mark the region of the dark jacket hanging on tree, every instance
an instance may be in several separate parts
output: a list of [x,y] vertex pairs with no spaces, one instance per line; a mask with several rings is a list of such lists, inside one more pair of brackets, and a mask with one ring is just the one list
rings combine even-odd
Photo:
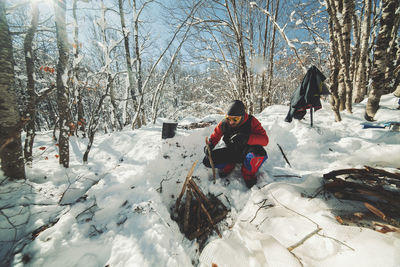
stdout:
[[329,92],[323,83],[326,78],[315,66],[309,68],[301,84],[296,90],[293,94],[290,103],[290,108],[288,113],[285,119],[286,122],[291,122],[293,118],[300,120],[304,117],[306,113],[306,109],[313,107],[315,111],[321,108],[320,96],[325,94],[329,94]]

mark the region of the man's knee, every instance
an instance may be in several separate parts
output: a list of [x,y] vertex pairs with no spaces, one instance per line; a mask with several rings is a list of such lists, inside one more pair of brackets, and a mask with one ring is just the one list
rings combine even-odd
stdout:
[[208,157],[206,155],[203,159],[203,163],[206,167],[211,168],[211,165]]
[[253,153],[257,156],[267,156],[266,150],[262,146],[258,145],[251,145],[253,146],[249,146],[245,152],[246,152],[246,156],[249,153]]

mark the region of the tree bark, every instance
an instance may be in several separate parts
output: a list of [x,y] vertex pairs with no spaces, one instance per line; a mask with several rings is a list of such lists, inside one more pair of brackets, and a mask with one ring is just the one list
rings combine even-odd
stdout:
[[141,119],[144,118],[144,111],[142,106],[143,96],[143,79],[142,64],[140,51],[139,40],[139,12],[137,12],[137,9],[136,0],[133,0],[134,23],[134,38],[135,44],[136,76],[136,80],[137,90],[140,96],[140,102],[136,112],[138,113],[134,118],[136,119],[133,121],[132,128],[138,127],[139,129],[145,122],[145,121]]
[[77,0],[73,0],[73,10],[74,26],[74,43],[73,47],[74,55],[74,61],[72,73],[73,79],[73,85],[74,89],[77,93],[76,109],[77,113],[77,122],[76,131],[80,130],[85,138],[86,135],[85,128],[86,123],[85,118],[85,114],[83,105],[82,86],[80,85],[79,72],[79,65],[80,61],[79,57],[80,49],[80,45],[78,37],[79,37],[79,30],[77,16],[76,12],[77,8]]
[[371,20],[370,18],[372,10],[372,0],[365,0],[365,10],[362,24],[361,29],[361,39],[360,56],[359,63],[357,69],[356,81],[355,90],[355,97],[354,102],[358,103],[362,101],[367,93],[367,79],[366,81],[367,76],[366,71],[367,73],[367,67],[366,69],[368,58],[368,47],[369,39],[371,28]]
[[97,131],[100,119],[100,112],[102,108],[103,104],[109,90],[109,85],[111,84],[108,84],[108,86],[104,95],[102,95],[96,108],[92,113],[88,128],[88,138],[89,138],[86,150],[83,156],[83,163],[87,163],[88,161],[88,156],[92,147],[96,131]]
[[59,55],[59,60],[57,64],[56,85],[57,83],[57,99],[59,114],[59,131],[60,129],[59,138],[59,163],[63,165],[63,167],[68,168],[69,166],[69,139],[70,127],[68,119],[69,117],[69,107],[68,103],[69,95],[67,84],[68,75],[67,72],[67,67],[69,55],[68,54],[68,44],[66,28],[66,4],[65,0],[54,0],[57,44]]
[[122,0],[118,0],[120,17],[122,31],[124,39],[125,56],[128,78],[129,85],[128,86],[128,91],[127,95],[129,95],[129,92],[132,97],[133,107],[135,111],[137,107],[137,99],[135,95],[136,95],[134,87],[134,79],[132,65],[131,56],[130,51],[129,36],[128,28],[126,27],[124,10],[123,7],[123,2]]
[[[225,0],[225,7],[227,11],[235,38],[238,55],[238,75],[239,87],[238,85],[239,93],[239,98],[244,102],[248,112],[252,114],[253,108],[253,104],[251,100],[250,102],[251,97],[250,95],[252,90],[251,90],[249,78],[249,71],[247,66],[246,57],[245,46],[243,32],[243,27],[237,7],[236,0]],[[231,4],[230,6],[229,1]]]
[[383,3],[382,12],[382,16],[380,20],[380,28],[377,39],[376,43],[376,47],[374,55],[375,60],[371,77],[372,81],[367,103],[365,115],[365,119],[372,121],[376,113],[379,108],[379,104],[381,96],[385,93],[386,88],[390,86],[387,79],[385,79],[385,72],[388,65],[388,60],[390,60],[388,57],[387,49],[389,46],[391,38],[391,34],[395,23],[396,11],[399,5],[398,0],[384,0]]
[[351,53],[350,48],[351,39],[350,37],[352,25],[352,19],[354,12],[354,0],[343,0],[343,12],[344,14],[342,31],[343,39],[343,54],[341,57],[342,69],[344,69],[344,85],[346,98],[345,105],[348,112],[352,113],[352,86],[350,74]]
[[400,14],[397,14],[394,19],[393,27],[390,36],[391,39],[389,43],[388,52],[388,65],[386,69],[385,78],[387,81],[388,86],[386,89],[385,93],[389,93],[393,92],[396,88],[399,81],[400,80],[398,76],[400,76],[394,74],[395,70],[400,64],[400,60],[398,56],[398,52],[400,43],[400,36],[398,33],[400,22]]
[[[274,24],[273,29],[272,37],[269,58],[269,68],[267,85],[266,94],[266,101],[267,105],[271,105],[272,104],[271,95],[271,91],[273,76],[274,58],[275,40],[276,32],[276,28]],[[276,5],[275,11],[274,20],[277,21],[279,6],[279,0],[277,0]]]
[[339,88],[338,87],[339,71],[340,65],[338,57],[339,51],[338,45],[335,33],[335,26],[334,18],[335,18],[332,2],[328,0],[326,0],[327,5],[327,9],[329,16],[329,25],[330,39],[331,53],[330,57],[331,69],[332,70],[330,79],[331,81],[330,93],[331,91],[330,103],[335,115],[335,121],[341,121],[340,108],[340,98],[338,92]]
[[[347,0],[343,1],[335,0],[325,0],[329,6],[330,11],[328,11],[331,18],[333,22],[333,34],[335,41],[338,46],[338,56],[340,64],[339,71],[338,89],[339,103],[339,107],[341,111],[347,108],[350,113],[351,111],[351,92],[352,88],[350,80],[350,42],[351,20],[352,15],[351,15],[354,11],[354,4],[353,0]],[[343,16],[343,19],[340,17]]]
[[32,19],[30,28],[29,28],[24,40],[24,49],[26,66],[27,76],[27,86],[28,100],[26,104],[26,108],[24,116],[24,120],[27,120],[26,126],[26,135],[24,149],[24,157],[27,164],[31,167],[32,161],[32,149],[35,136],[36,109],[36,97],[34,75],[35,71],[34,60],[34,52],[32,48],[32,44],[35,33],[37,29],[39,13],[37,5],[37,2],[33,1],[31,5],[32,5]]
[[[267,42],[268,38],[269,16],[266,16],[265,19],[265,25],[264,36],[263,41],[264,39],[263,48],[263,62],[266,62],[267,54]],[[260,88],[261,93],[260,102],[259,106],[260,106],[259,112],[262,112],[264,107],[265,88],[265,77],[266,71],[267,70],[263,69]],[[270,5],[270,0],[267,0],[267,4],[266,5],[267,11],[269,11]]]
[[14,83],[14,69],[12,49],[12,43],[8,25],[6,18],[5,2],[0,0],[0,86],[0,141],[0,150],[1,168],[4,173],[4,175],[12,179],[25,179],[25,175],[24,162],[22,153],[21,134],[21,123],[19,118]]

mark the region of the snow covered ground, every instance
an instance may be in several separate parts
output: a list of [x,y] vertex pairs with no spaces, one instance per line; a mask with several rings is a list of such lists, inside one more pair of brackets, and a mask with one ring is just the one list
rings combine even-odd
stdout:
[[[321,196],[310,198],[321,185],[323,174],[338,169],[368,165],[399,172],[400,162],[400,133],[382,129],[361,129],[366,102],[354,106],[354,114],[342,113],[342,122],[336,124],[328,103],[324,102],[323,108],[315,113],[313,129],[309,124],[309,115],[303,121],[283,122],[289,107],[274,105],[256,115],[269,135],[270,143],[266,148],[269,158],[260,169],[257,185],[249,191],[241,179],[239,166],[226,178],[212,182],[212,172],[201,164],[205,136],[209,136],[215,126],[190,130],[178,129],[175,138],[161,140],[162,121],[135,131],[129,129],[109,134],[97,133],[87,166],[81,163],[87,140],[72,137],[70,146],[71,160],[69,169],[60,168],[57,157],[57,147],[49,132],[38,133],[35,140],[33,168],[27,168],[27,181],[6,182],[0,175],[0,259],[4,260],[14,251],[18,251],[11,266],[210,266],[214,263],[220,266],[400,266],[400,233],[381,233],[365,228],[341,225],[335,218],[334,210],[367,211],[358,203],[326,199]],[[200,160],[193,173],[195,181],[205,193],[211,192],[231,209],[227,219],[218,225],[223,239],[214,233],[201,254],[195,241],[187,240],[170,217],[170,209],[174,204],[190,167],[196,160]],[[399,120],[400,111],[396,109],[396,99],[391,95],[384,95],[376,118],[379,122]],[[179,124],[222,119],[222,115],[211,115],[205,118],[187,118]],[[284,160],[277,144],[282,147],[291,163],[291,168]],[[32,238],[32,231],[42,227]]]

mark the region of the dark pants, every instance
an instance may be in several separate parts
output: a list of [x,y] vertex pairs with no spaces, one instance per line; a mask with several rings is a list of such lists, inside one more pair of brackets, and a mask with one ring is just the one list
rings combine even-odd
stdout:
[[[258,145],[247,145],[242,149],[238,149],[234,147],[227,147],[216,149],[211,152],[211,156],[215,167],[220,169],[225,168],[226,164],[230,164],[243,163],[248,153],[254,153],[256,157],[262,157],[267,155],[266,151],[262,146]],[[203,164],[207,167],[211,167],[208,157],[206,156],[203,160]]]

